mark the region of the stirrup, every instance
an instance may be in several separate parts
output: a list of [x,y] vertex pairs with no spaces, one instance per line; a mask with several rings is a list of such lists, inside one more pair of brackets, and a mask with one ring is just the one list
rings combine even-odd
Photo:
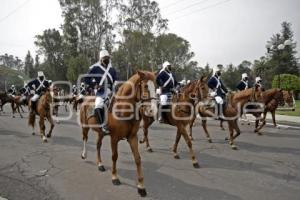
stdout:
[[106,125],[104,125],[104,127],[103,125],[101,129],[104,136],[109,135],[110,135],[110,131],[108,129]]

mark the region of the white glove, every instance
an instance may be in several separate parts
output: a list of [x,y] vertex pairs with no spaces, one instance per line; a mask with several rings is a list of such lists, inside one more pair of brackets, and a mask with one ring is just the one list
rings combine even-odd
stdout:
[[156,94],[159,95],[161,94],[161,89],[159,88],[156,89]]
[[210,95],[212,97],[214,97],[218,94],[215,92],[211,92]]
[[216,96],[215,99],[218,105],[219,104],[223,104],[224,103],[222,98],[220,96]]

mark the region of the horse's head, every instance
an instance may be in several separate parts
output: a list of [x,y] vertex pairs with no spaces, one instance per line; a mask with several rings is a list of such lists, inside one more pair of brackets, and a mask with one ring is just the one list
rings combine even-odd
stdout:
[[282,90],[284,102],[288,104],[289,107],[293,107],[294,105],[293,92],[291,91]]
[[277,91],[276,89],[276,93],[274,97],[274,98],[278,103],[279,106],[284,106],[285,104],[285,102],[284,97],[282,89],[278,89]]
[[136,93],[136,98],[138,102],[142,102],[146,112],[147,112],[147,114],[152,116],[156,113],[157,109],[156,99],[155,88],[155,73],[153,73],[145,71],[138,71],[137,74],[139,76],[139,80],[136,86],[137,86]]

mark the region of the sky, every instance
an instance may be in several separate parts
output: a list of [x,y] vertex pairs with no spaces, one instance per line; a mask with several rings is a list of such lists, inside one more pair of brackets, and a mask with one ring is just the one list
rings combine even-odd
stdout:
[[[266,50],[265,46],[270,37],[281,30],[281,22],[286,21],[291,22],[294,33],[294,40],[299,43],[300,41],[300,0],[157,0],[160,6],[163,17],[169,19],[169,32],[175,33],[189,41],[191,45],[191,49],[196,55],[194,59],[202,66],[208,63],[212,66],[219,64],[227,65],[231,63],[237,65],[244,60],[252,61],[259,58],[265,54]],[[0,54],[9,53],[24,59],[28,49],[35,55],[36,49],[34,45],[35,35],[40,34],[47,28],[59,28],[63,21],[58,0],[1,0],[0,15]],[[300,57],[300,45],[296,46],[298,52],[297,57]]]

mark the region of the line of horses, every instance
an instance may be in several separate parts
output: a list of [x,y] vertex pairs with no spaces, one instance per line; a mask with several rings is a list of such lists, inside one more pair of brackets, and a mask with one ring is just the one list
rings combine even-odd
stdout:
[[[118,147],[119,141],[126,139],[130,146],[136,164],[137,172],[137,186],[138,194],[143,197],[147,194],[144,183],[144,177],[142,167],[141,157],[138,148],[138,143],[145,143],[148,151],[152,151],[149,141],[148,130],[155,120],[157,112],[157,99],[155,93],[155,73],[144,71],[139,71],[128,80],[122,84],[109,103],[107,109],[107,122],[109,127],[111,139],[112,163],[112,182],[115,186],[121,184],[117,171]],[[180,158],[177,149],[179,141],[183,137],[188,147],[193,167],[198,169],[200,166],[193,149],[192,140],[192,128],[197,116],[201,116],[202,126],[205,134],[209,142],[213,142],[207,128],[207,117],[213,117],[215,108],[212,104],[212,99],[209,95],[209,90],[206,77],[202,77],[180,88],[178,94],[173,95],[170,110],[165,117],[165,123],[177,128],[177,133],[172,150],[175,160]],[[223,114],[226,120],[221,120],[220,124],[223,128],[223,121],[227,121],[229,134],[227,138],[232,149],[237,150],[235,140],[241,133],[238,122],[239,118],[245,111],[240,109],[246,107],[248,103],[262,103],[264,106],[260,112],[250,113],[257,117],[255,131],[259,134],[265,123],[266,113],[271,111],[274,124],[276,127],[275,115],[275,111],[279,105],[286,103],[291,106],[293,103],[292,93],[278,89],[274,89],[263,91],[259,87],[255,87],[234,93],[228,95],[226,104],[224,105]],[[93,110],[94,97],[86,97],[83,103],[79,106],[80,122],[83,144],[81,158],[86,160],[87,156],[86,144],[88,140],[88,135],[90,128],[97,134],[97,161],[98,171],[106,171],[101,158],[101,150],[103,135],[94,115],[89,111]],[[54,126],[51,110],[51,105],[56,101],[56,106],[59,100],[54,98],[50,91],[46,91],[38,101],[36,113],[29,115],[28,123],[33,129],[35,125],[36,115],[39,115],[39,124],[41,137],[44,142],[51,137]],[[14,113],[17,108],[21,106],[16,99],[7,98],[6,94],[0,94],[1,108],[6,102],[10,102]],[[143,138],[139,142],[137,134],[142,122]],[[45,135],[45,118],[50,124],[50,131]],[[258,117],[263,113],[263,118],[261,118],[261,125]],[[58,115],[58,110],[54,113]]]

